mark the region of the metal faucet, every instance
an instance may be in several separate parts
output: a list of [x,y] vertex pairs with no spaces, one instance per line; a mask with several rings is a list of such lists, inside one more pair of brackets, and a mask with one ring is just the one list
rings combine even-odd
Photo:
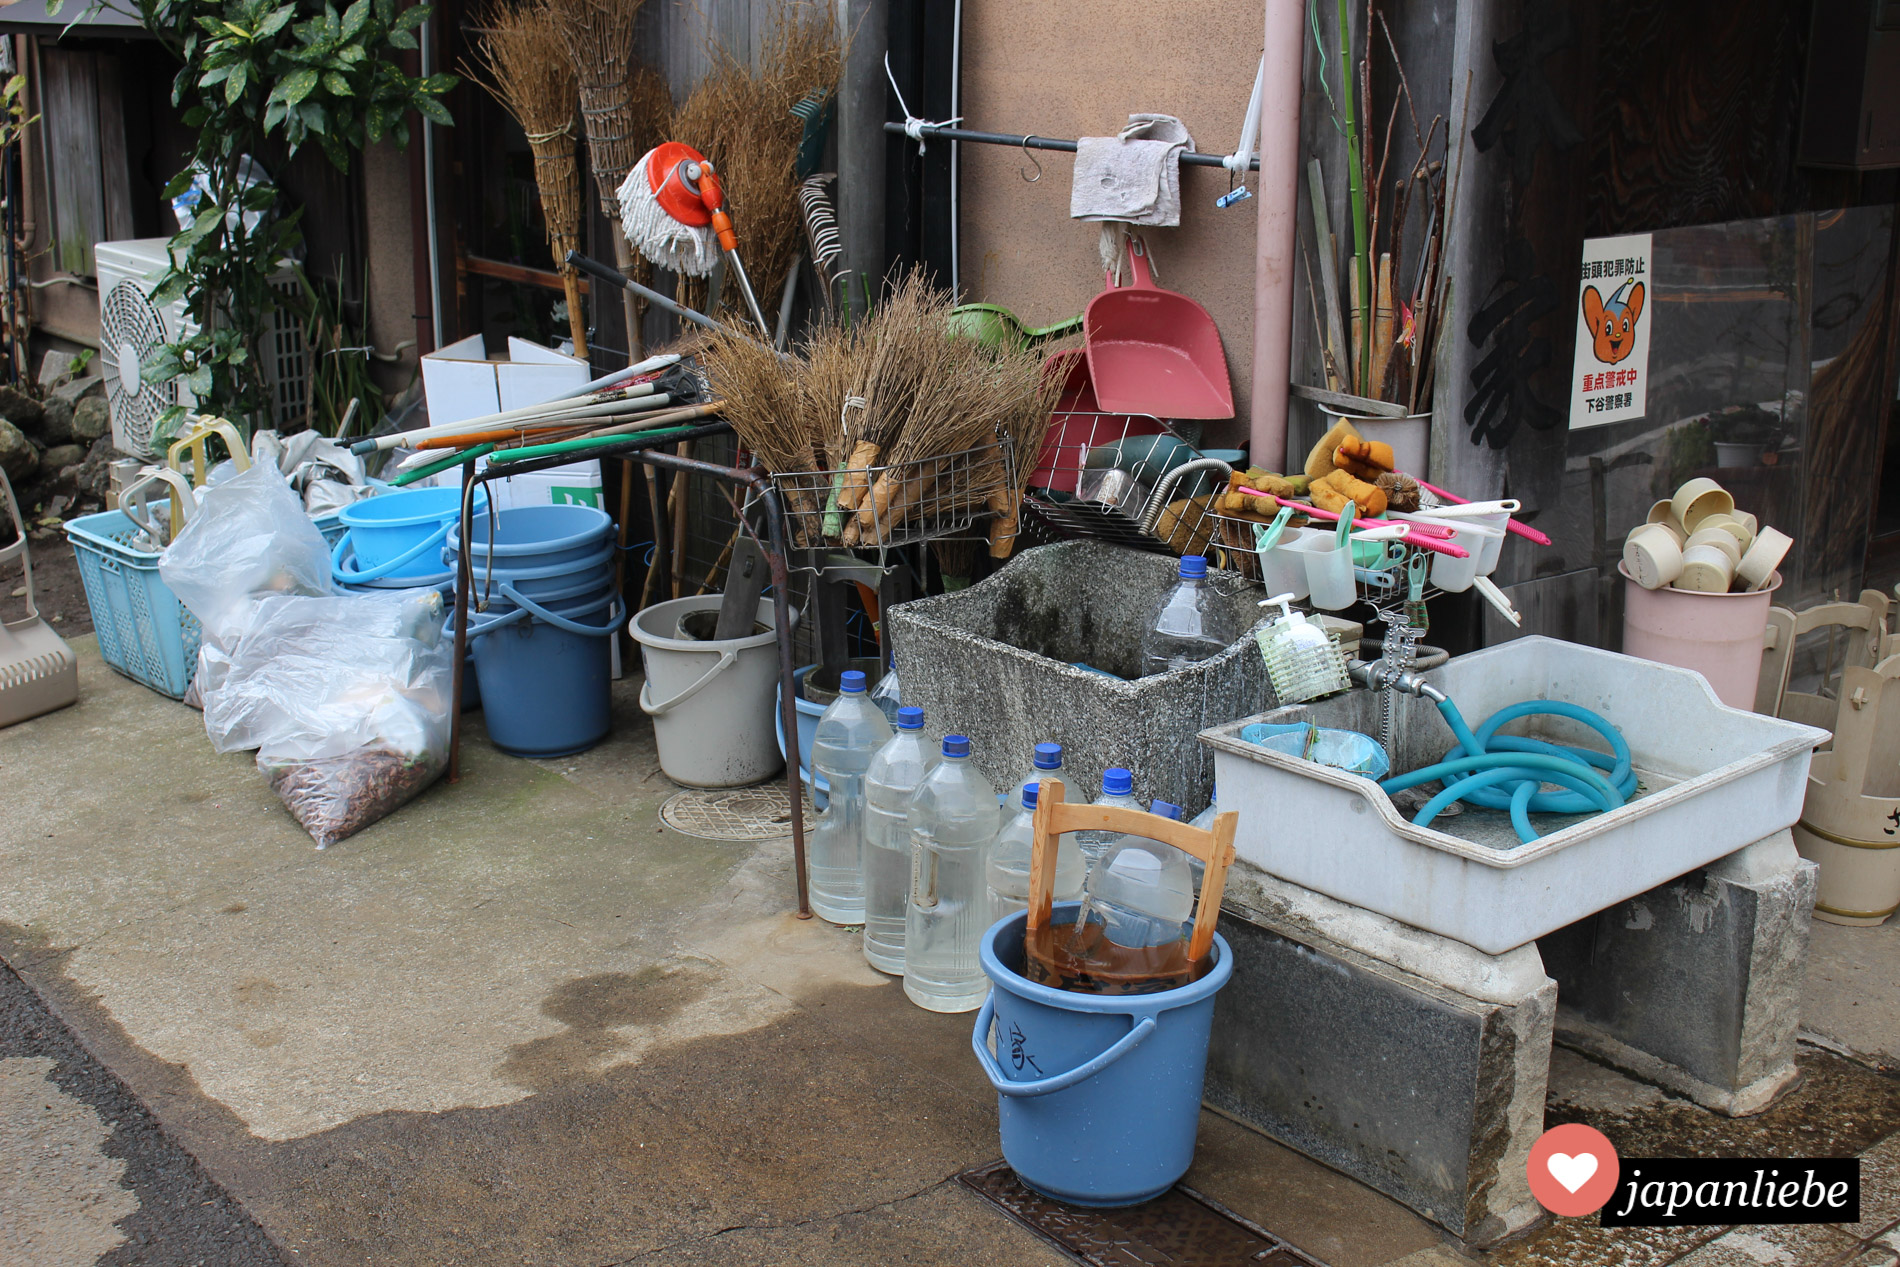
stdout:
[[1377,691],[1398,690],[1439,703],[1445,702],[1448,697],[1419,674],[1408,669],[1401,669],[1382,659],[1374,662],[1352,661],[1348,667],[1349,678],[1357,684]]

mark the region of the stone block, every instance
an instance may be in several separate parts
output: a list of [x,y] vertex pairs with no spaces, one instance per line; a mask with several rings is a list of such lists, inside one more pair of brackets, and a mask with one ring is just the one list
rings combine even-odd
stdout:
[[[1177,559],[1079,539],[1025,551],[998,573],[967,589],[898,605],[887,614],[904,703],[923,706],[932,732],[969,734],[976,764],[1000,789],[1028,768],[1035,743],[1051,740],[1064,744],[1069,800],[1093,800],[1104,768],[1130,767],[1140,799],[1159,797],[1196,812],[1209,802],[1213,754],[1195,739],[1199,731],[1271,707],[1272,695],[1261,657],[1250,638],[1242,637],[1219,656],[1187,668],[1140,679],[1139,645],[1146,621],[1176,577]],[[1233,573],[1210,571],[1210,582],[1238,631],[1257,623],[1259,590]],[[1073,667],[1079,661],[1116,677]]]
[[1765,1110],[1796,1079],[1795,1046],[1816,882],[1816,867],[1799,857],[1785,829],[1717,862],[1538,940],[1544,963],[1560,989],[1558,1040],[1719,1112],[1739,1116]]
[[1235,954],[1235,976],[1218,998],[1204,1093],[1209,1105],[1395,1198],[1472,1244],[1490,1244],[1527,1226],[1540,1215],[1524,1176],[1529,1147],[1541,1133],[1557,990],[1529,945],[1495,957],[1323,896],[1241,863],[1231,873],[1220,926]]

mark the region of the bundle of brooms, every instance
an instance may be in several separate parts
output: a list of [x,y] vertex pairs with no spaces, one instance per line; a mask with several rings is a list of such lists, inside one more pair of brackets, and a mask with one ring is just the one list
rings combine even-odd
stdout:
[[993,349],[950,335],[947,320],[953,300],[914,272],[895,287],[874,314],[852,332],[823,326],[785,360],[745,338],[716,337],[704,356],[710,378],[727,402],[726,416],[756,458],[779,476],[797,546],[876,546],[890,543],[907,524],[923,528],[988,512],[991,554],[1006,558],[1013,548],[1023,483],[1036,462],[1060,385],[1046,376],[1037,353]]
[[533,153],[536,182],[553,256],[561,271],[575,355],[586,358],[585,318],[576,268],[561,261],[578,245],[583,205],[574,125],[579,81],[548,4],[543,0],[516,7],[496,3],[483,12],[473,65],[464,64],[464,73],[484,86],[522,127]]

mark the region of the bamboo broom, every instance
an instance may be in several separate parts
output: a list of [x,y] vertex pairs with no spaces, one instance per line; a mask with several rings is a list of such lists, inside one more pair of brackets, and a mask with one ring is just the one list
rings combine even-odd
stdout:
[[[631,274],[633,253],[620,226],[617,190],[642,153],[635,127],[629,69],[633,61],[634,22],[643,0],[546,0],[577,76],[579,97],[598,198],[613,232],[616,262],[622,274]],[[627,326],[630,359],[639,360],[644,353],[634,295],[623,291],[623,310]]]
[[564,262],[569,251],[579,248],[582,198],[575,144],[574,120],[579,81],[546,2],[515,8],[497,4],[485,10],[473,65],[464,64],[465,73],[483,85],[524,129],[534,157],[535,175],[553,257],[559,265],[567,302],[569,325],[576,356],[587,359],[586,325],[577,270]]

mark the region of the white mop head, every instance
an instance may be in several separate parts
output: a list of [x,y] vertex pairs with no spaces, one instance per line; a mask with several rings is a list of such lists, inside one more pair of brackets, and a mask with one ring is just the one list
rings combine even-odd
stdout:
[[648,170],[650,150],[634,167],[617,190],[624,233],[632,246],[655,265],[688,276],[707,276],[721,253],[712,227],[686,225],[675,219],[664,210],[653,192]]

